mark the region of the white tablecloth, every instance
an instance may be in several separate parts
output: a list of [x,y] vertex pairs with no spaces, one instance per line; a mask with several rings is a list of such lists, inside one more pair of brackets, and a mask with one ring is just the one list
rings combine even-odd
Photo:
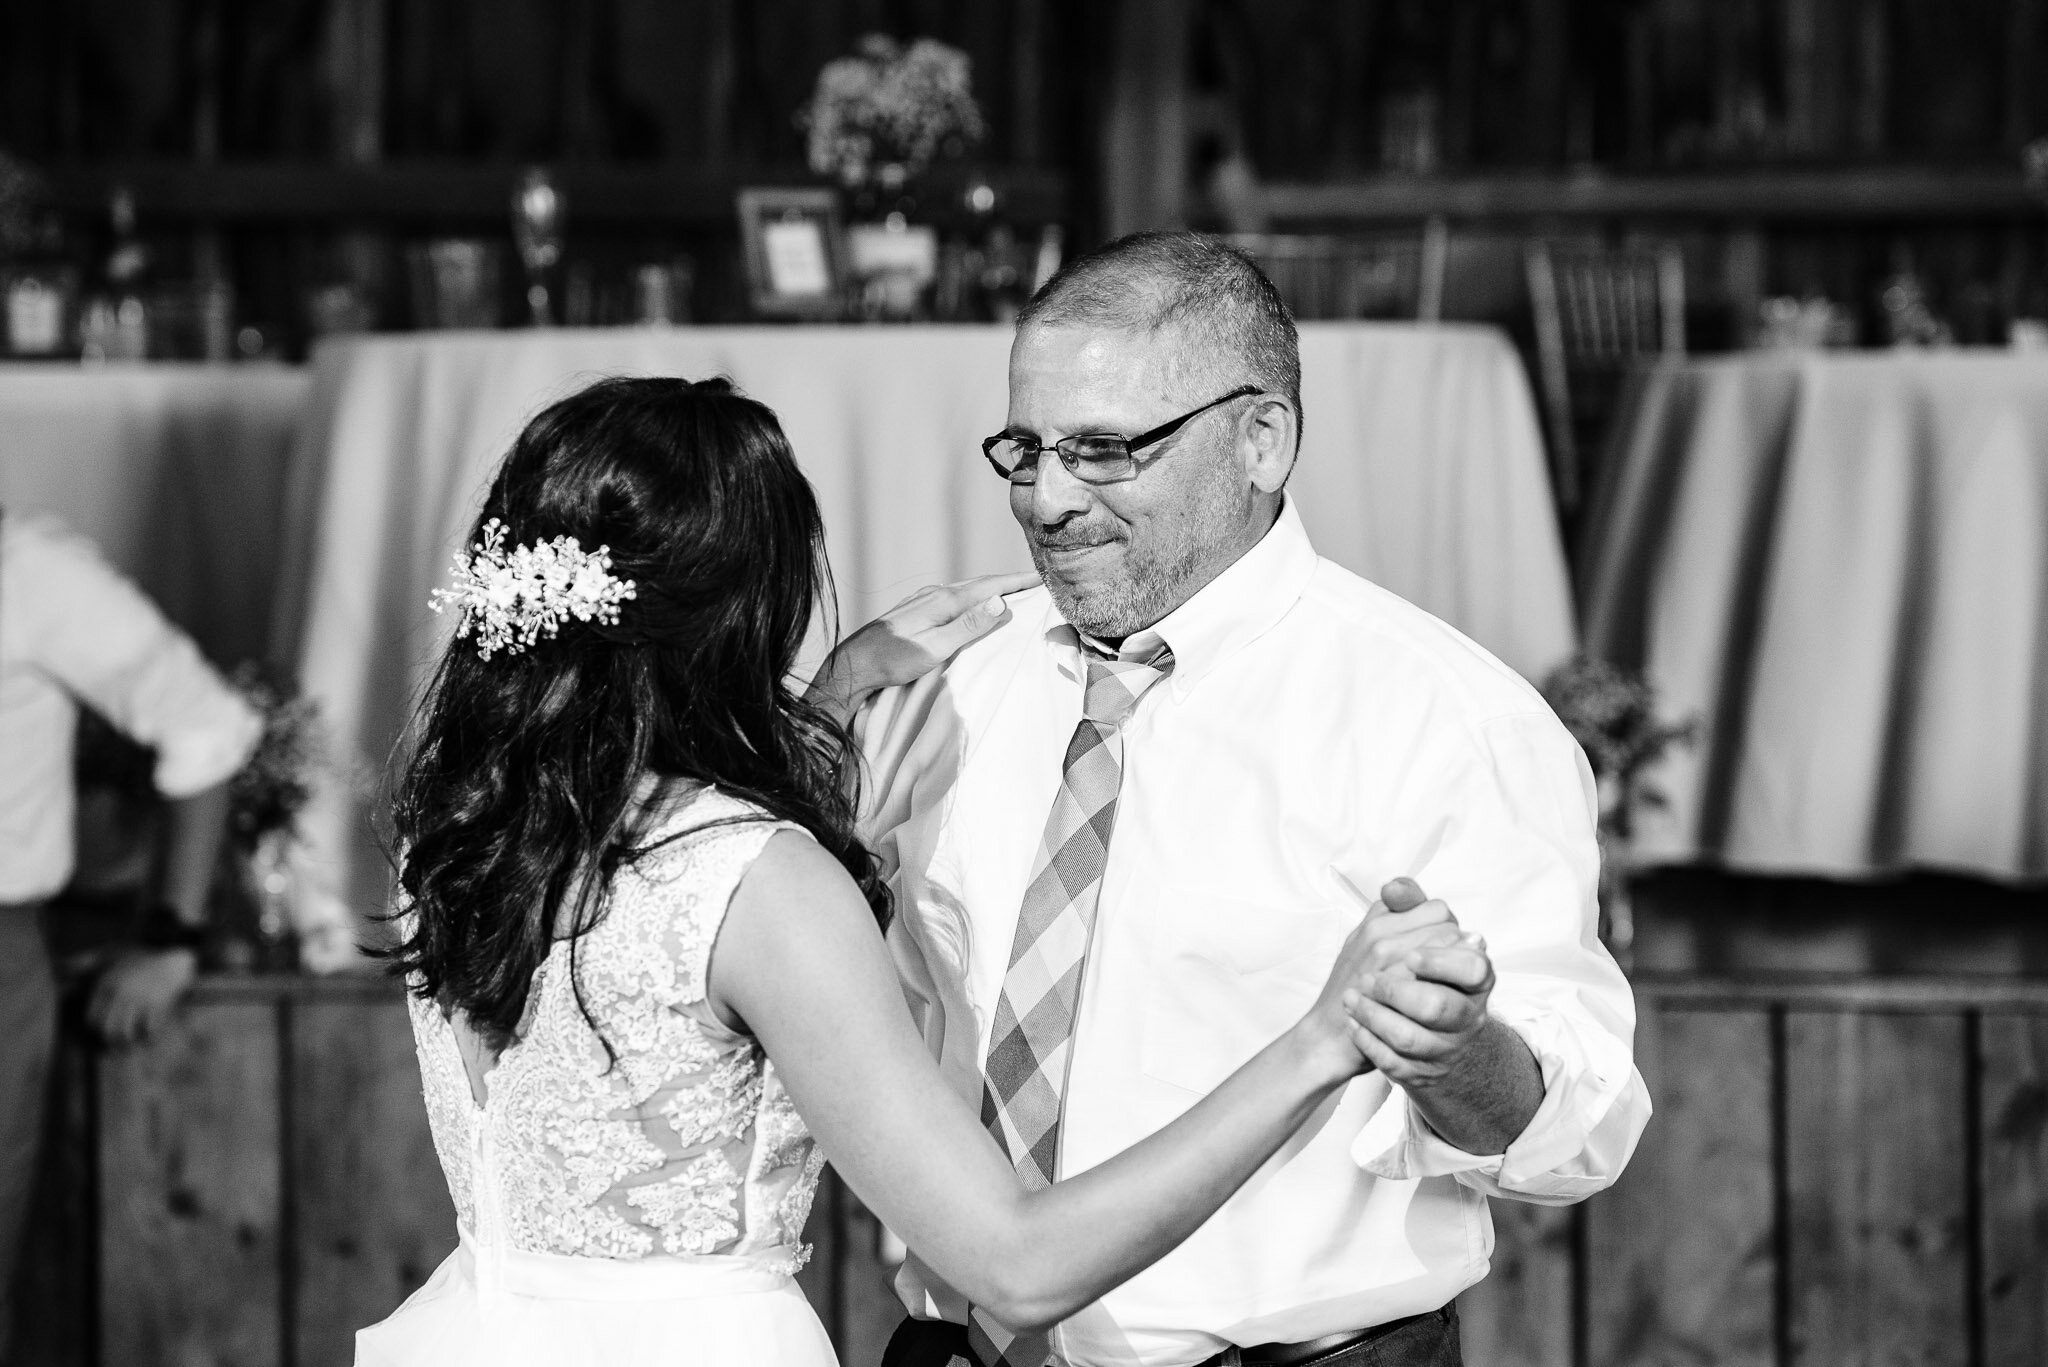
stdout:
[[1638,378],[1623,442],[1588,529],[1583,619],[1589,652],[1648,671],[1671,714],[1699,716],[1706,732],[1660,772],[1670,809],[1646,823],[1639,854],[1654,861],[1710,861],[1745,870],[1862,877],[1917,865],[2012,879],[2048,876],[2048,358],[1991,352],[1749,355],[1671,364]]
[[209,366],[157,363],[99,368],[24,363],[0,365],[0,505],[13,511],[52,511],[98,543],[111,562],[135,579],[217,664],[266,657],[281,550],[285,490],[308,384],[304,371],[268,366]]
[[[725,375],[776,410],[821,500],[847,629],[926,583],[1030,565],[1001,483],[979,457],[979,440],[1005,423],[1008,328],[748,328],[388,336],[332,342],[317,351],[310,441],[325,463],[297,517],[310,531],[310,583],[286,586],[283,619],[304,603],[301,683],[320,700],[337,743],[365,772],[384,768],[430,660],[450,626],[424,606],[476,511],[487,476],[527,418],[580,383],[603,374]],[[1320,551],[1446,618],[1527,674],[1539,674],[1574,648],[1569,594],[1527,381],[1514,350],[1490,328],[1334,323],[1303,328],[1306,441],[1292,491]],[[326,791],[309,814],[305,876],[360,914],[380,909],[389,867],[371,828],[367,789]]]

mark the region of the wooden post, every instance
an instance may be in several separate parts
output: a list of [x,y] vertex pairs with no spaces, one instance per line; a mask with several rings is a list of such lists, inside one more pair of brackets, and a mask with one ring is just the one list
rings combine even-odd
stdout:
[[1009,160],[1015,165],[1036,166],[1044,155],[1043,128],[1043,87],[1045,80],[1045,0],[1014,0],[1011,30],[1011,91]]
[[1104,125],[1104,183],[1101,201],[1109,237],[1142,230],[1179,228],[1185,225],[1188,167],[1187,66],[1192,32],[1192,0],[1122,0],[1116,19],[1110,102]]
[[2040,77],[2037,59],[2041,0],[2008,0],[2008,29],[2005,50],[2006,63],[2003,94],[2003,139],[2007,146],[2016,149],[2040,131],[2034,121],[2036,94]]
[[1571,7],[1567,0],[1528,0],[1529,29],[1528,58],[1524,91],[1526,112],[1522,132],[1525,160],[1540,164],[1555,164],[1564,152],[1570,42],[1569,31]]
[[[337,163],[353,166],[370,165],[382,160],[388,0],[329,0],[322,65],[330,111],[329,153]],[[369,303],[372,319],[385,312],[390,273],[388,266],[389,244],[385,235],[360,229],[341,232],[336,243],[343,273]]]

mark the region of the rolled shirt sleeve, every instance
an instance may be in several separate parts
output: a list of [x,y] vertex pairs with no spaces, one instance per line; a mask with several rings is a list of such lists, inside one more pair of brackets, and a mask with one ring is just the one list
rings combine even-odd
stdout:
[[1463,926],[1484,936],[1497,976],[1488,1008],[1526,1042],[1541,1070],[1545,1097],[1526,1128],[1502,1154],[1472,1155],[1440,1137],[1398,1087],[1360,1131],[1352,1156],[1369,1173],[1395,1180],[1447,1176],[1486,1194],[1544,1204],[1568,1204],[1609,1186],[1624,1168],[1652,1111],[1648,1092],[1633,1062],[1634,1007],[1627,981],[1597,937],[1597,805],[1590,768],[1567,732],[1547,713],[1498,717],[1459,739],[1449,761],[1436,767],[1450,789],[1437,799],[1446,816],[1416,877],[1430,896],[1444,898]]
[[9,602],[27,614],[24,637],[30,660],[56,683],[106,717],[119,731],[156,750],[155,787],[170,800],[193,796],[230,778],[245,763],[261,737],[262,719],[207,663],[191,640],[167,620],[148,597],[104,561],[92,543],[48,519],[24,519],[19,531],[32,540],[32,553],[21,558],[29,581]]

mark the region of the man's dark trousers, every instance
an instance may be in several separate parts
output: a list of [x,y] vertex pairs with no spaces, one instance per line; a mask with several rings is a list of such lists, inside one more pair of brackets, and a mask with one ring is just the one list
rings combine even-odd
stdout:
[[[1455,1302],[1441,1309],[1393,1321],[1365,1332],[1358,1340],[1306,1357],[1281,1356],[1282,1344],[1242,1349],[1235,1360],[1223,1354],[1210,1359],[1199,1367],[1262,1367],[1283,1362],[1286,1367],[1463,1367]],[[940,1321],[904,1320],[882,1356],[881,1367],[974,1367],[963,1327]]]

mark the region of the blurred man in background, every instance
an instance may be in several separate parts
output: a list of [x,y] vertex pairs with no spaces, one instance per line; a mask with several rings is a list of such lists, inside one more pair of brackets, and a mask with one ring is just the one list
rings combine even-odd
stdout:
[[37,1167],[46,1085],[57,1032],[57,988],[42,924],[45,907],[71,878],[75,859],[73,749],[81,703],[134,740],[155,750],[153,783],[169,804],[158,879],[158,901],[145,916],[141,949],[117,953],[92,987],[86,1015],[96,1031],[111,1044],[134,1044],[159,1028],[193,982],[211,882],[229,809],[228,783],[261,737],[262,721],[136,587],[106,564],[93,544],[45,514],[0,514],[0,1359],[12,1339],[11,1287]]

